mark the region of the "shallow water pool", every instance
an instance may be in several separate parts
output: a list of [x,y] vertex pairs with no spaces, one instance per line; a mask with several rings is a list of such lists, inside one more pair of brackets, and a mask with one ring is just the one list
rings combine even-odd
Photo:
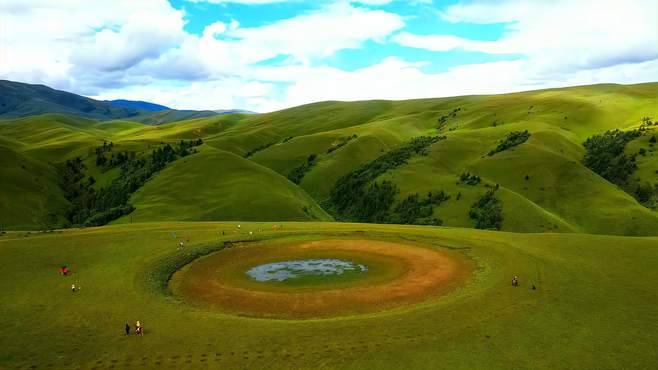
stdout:
[[329,258],[325,259],[311,259],[287,261],[276,262],[260,265],[253,267],[246,272],[252,279],[262,282],[273,281],[284,281],[297,279],[305,277],[316,276],[320,277],[324,276],[341,275],[345,273],[364,273],[368,271],[367,266],[338,259]]

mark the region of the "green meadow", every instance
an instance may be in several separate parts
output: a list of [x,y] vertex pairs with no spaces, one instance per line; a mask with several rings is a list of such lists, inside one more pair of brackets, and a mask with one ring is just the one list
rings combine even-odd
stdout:
[[[2,340],[0,366],[13,369],[42,368],[88,369],[125,368],[213,369],[218,368],[443,368],[447,369],[574,368],[608,369],[631,368],[652,368],[656,363],[658,299],[656,295],[658,239],[654,237],[622,237],[563,233],[542,234],[497,232],[455,228],[334,223],[285,223],[281,231],[269,231],[268,223],[243,223],[239,233],[234,223],[203,222],[134,224],[41,233],[9,232],[0,238],[0,257],[4,264],[0,274],[0,332]],[[286,320],[241,317],[186,305],[166,288],[166,270],[177,263],[222,247],[224,241],[282,238],[303,240],[309,238],[351,238],[422,242],[439,249],[449,248],[475,261],[478,267],[468,283],[445,296],[412,306],[375,313],[324,319]],[[125,321],[132,325],[139,319],[146,329],[143,337],[123,335]],[[71,268],[71,275],[62,278],[56,269],[66,262]],[[183,251],[179,250],[171,232],[175,231],[177,238],[188,241]],[[514,274],[520,277],[520,286],[514,289],[509,282]],[[72,282],[80,287],[74,294],[69,290]],[[249,235],[247,230],[268,230]],[[219,230],[231,230],[223,238]]]

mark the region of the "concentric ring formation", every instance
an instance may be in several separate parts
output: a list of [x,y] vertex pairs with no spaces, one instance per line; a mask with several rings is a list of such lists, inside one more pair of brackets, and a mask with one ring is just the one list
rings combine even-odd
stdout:
[[[471,260],[458,252],[423,246],[374,240],[353,240],[331,239],[312,241],[282,241],[247,245],[228,248],[196,260],[174,274],[170,282],[171,290],[187,303],[210,308],[232,314],[261,317],[288,318],[306,318],[368,313],[419,302],[438,297],[465,283],[472,274],[474,266]],[[368,272],[351,279],[316,279],[307,284],[286,284],[257,281],[244,272],[258,265],[282,261],[335,258],[368,266]]]

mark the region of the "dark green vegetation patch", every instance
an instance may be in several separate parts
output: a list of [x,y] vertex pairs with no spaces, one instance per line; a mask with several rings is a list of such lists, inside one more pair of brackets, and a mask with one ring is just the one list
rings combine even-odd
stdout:
[[[177,159],[196,152],[193,147],[204,144],[202,139],[190,141],[181,141],[173,147],[168,144],[153,150],[148,156],[138,157],[136,152],[121,152],[116,155],[111,154],[114,145],[110,142],[95,150],[97,166],[109,168],[120,167],[120,174],[108,186],[97,189],[93,186],[96,181],[92,176],[86,177],[85,171],[86,167],[80,157],[66,161],[61,171],[62,187],[70,204],[64,216],[71,225],[94,226],[103,225],[131,212],[135,209],[129,202],[130,196],[155,174]],[[105,157],[110,152],[110,158]]]
[[516,131],[508,133],[506,137],[499,143],[495,149],[491,150],[487,155],[492,156],[515,146],[517,146],[527,141],[531,134],[526,130],[522,131]]
[[[327,206],[336,213],[339,218],[352,221],[387,223],[411,218],[406,216],[390,216],[390,209],[399,190],[395,184],[388,180],[379,181],[375,180],[388,171],[406,163],[412,157],[417,155],[421,156],[426,155],[429,146],[446,138],[439,136],[422,136],[413,139],[397,148],[358,168],[339,179],[331,193]],[[402,205],[401,210],[408,208]]]
[[469,213],[469,217],[474,221],[476,229],[486,229],[501,230],[503,219],[502,204],[500,200],[495,197],[495,189],[491,189],[479,198],[471,207]]
[[294,168],[288,176],[289,180],[296,184],[299,184],[306,173],[312,169],[317,163],[317,155],[311,153],[307,159],[301,166]]

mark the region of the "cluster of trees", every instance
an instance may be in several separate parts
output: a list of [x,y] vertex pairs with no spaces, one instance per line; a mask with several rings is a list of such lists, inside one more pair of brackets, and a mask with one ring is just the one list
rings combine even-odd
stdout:
[[311,170],[315,166],[317,162],[317,154],[311,154],[303,164],[293,169],[287,177],[291,181],[296,184],[299,184],[307,172]]
[[658,209],[658,184],[653,185],[648,182],[642,182],[644,183],[637,184],[633,192],[634,197],[642,204],[648,208],[654,209]]
[[651,117],[643,117],[641,120],[640,128],[638,128],[642,131],[646,130],[647,129],[652,126],[658,126],[658,121],[654,122],[653,123]]
[[418,155],[426,155],[428,147],[434,143],[445,138],[444,136],[422,136],[413,139],[397,148],[386,153],[374,160],[363,165],[340,178],[330,193],[329,199],[324,204],[325,208],[334,213],[337,218],[350,221],[386,223],[389,218],[389,211],[398,192],[397,186],[389,181],[376,181],[376,178],[388,171],[406,163],[412,157]]
[[611,130],[603,133],[595,135],[587,139],[583,144],[586,150],[583,160],[583,164],[588,168],[612,183],[622,187],[626,184],[629,177],[637,167],[635,155],[625,155],[624,150],[627,143],[638,137],[643,133],[639,130],[625,131],[615,130]]
[[328,154],[340,148],[348,143],[349,141],[357,138],[357,134],[352,134],[354,135],[338,138],[327,151],[327,155]]
[[[583,144],[586,150],[583,160],[583,164],[594,172],[623,189],[634,197],[640,203],[648,208],[654,209],[658,208],[658,184],[653,185],[646,181],[631,185],[628,180],[637,167],[636,158],[637,154],[626,154],[625,150],[627,143],[642,135],[652,123],[646,116],[639,130],[625,131],[613,130],[590,137]],[[640,148],[638,154],[645,157],[647,153],[646,148]],[[655,135],[648,140],[650,146],[656,142]]]
[[100,226],[133,211],[134,207],[129,202],[129,197],[157,172],[163,169],[168,163],[192,153],[192,148],[202,144],[202,139],[183,141],[173,147],[169,144],[154,150],[145,158],[137,158],[134,152],[125,155],[125,159],[120,165],[120,175],[106,186],[98,189],[94,188],[95,180],[92,176],[86,178],[84,162],[79,157],[66,161],[61,172],[61,185],[70,204],[65,213],[65,217],[69,225],[92,226]]
[[503,220],[502,203],[494,196],[497,187],[488,191],[475,202],[471,207],[469,212],[469,216],[475,223],[475,228],[480,229],[488,229],[501,230]]
[[492,150],[488,153],[488,156],[492,156],[497,153],[504,151],[512,147],[517,146],[525,142],[530,137],[530,133],[526,130],[522,131],[515,131],[508,133],[506,137],[497,145],[497,147]]
[[436,192],[429,192],[426,198],[420,198],[419,194],[412,194],[396,205],[386,221],[389,223],[402,224],[431,225],[439,226],[443,224],[442,220],[433,217],[434,207],[451,198],[442,190]]
[[106,143],[108,142],[104,141],[102,146],[95,148],[96,162],[96,166],[102,166],[106,164],[108,160],[106,156],[105,158],[105,153],[111,152],[112,149],[114,145],[112,142]]
[[453,109],[450,113],[446,115],[442,115],[438,120],[438,129],[441,130],[444,128],[447,123],[448,118],[454,118],[456,117],[458,112],[462,110],[459,106],[458,108]]
[[458,184],[459,183],[463,183],[469,185],[473,185],[473,186],[478,184],[481,182],[481,178],[477,175],[473,174],[471,174],[468,172],[464,172],[460,175]]
[[272,142],[264,144],[250,150],[246,153],[245,152],[244,158],[248,158],[258,152],[266,149],[276,144],[278,142]]

